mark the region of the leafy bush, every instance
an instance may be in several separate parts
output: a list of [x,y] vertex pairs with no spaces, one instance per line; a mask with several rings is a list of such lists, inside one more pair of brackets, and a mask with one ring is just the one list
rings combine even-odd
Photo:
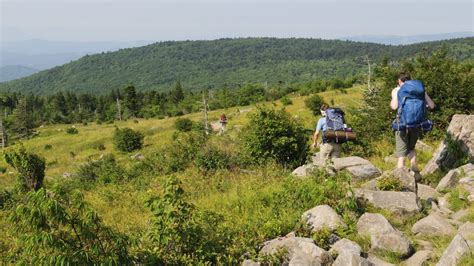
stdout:
[[304,102],[306,107],[312,111],[313,115],[319,115],[320,113],[320,108],[323,103],[324,105],[324,100],[319,95],[315,94],[305,99],[305,101]]
[[386,191],[401,191],[403,186],[402,185],[401,181],[397,178],[391,175],[387,175],[382,177],[376,181],[376,186],[379,190]]
[[44,146],[44,150],[51,150],[52,149],[52,145],[50,144],[45,144]]
[[6,174],[7,168],[6,167],[0,166],[0,173],[4,174],[5,172]]
[[154,153],[156,154],[152,160],[156,161],[155,165],[158,167],[158,171],[167,174],[182,171],[191,164],[204,145],[207,139],[203,132],[193,131],[184,133],[180,132],[175,132],[171,143],[164,146]]
[[66,133],[68,134],[75,135],[73,134],[77,134],[79,133],[77,129],[74,127],[70,127],[66,129]]
[[281,103],[285,106],[292,105],[293,103],[291,99],[287,96],[285,96],[280,99]]
[[154,257],[154,263],[161,264],[174,264],[178,265],[187,264],[194,264],[198,261],[213,261],[217,251],[223,252],[222,245],[210,242],[217,241],[214,227],[218,220],[212,213],[200,213],[193,204],[186,202],[184,192],[177,177],[171,177],[167,179],[161,196],[155,196],[148,199],[145,205],[152,211],[151,227],[146,236],[146,240],[150,243],[149,253]]
[[126,178],[126,171],[118,165],[113,155],[109,154],[98,160],[88,162],[80,166],[78,171],[77,176],[80,180],[90,182],[99,181],[103,183],[116,183],[121,181]]
[[45,173],[45,159],[35,154],[29,153],[26,150],[22,145],[19,149],[7,151],[4,155],[5,161],[19,172],[19,183],[20,189],[28,191],[31,190],[37,190],[41,188],[43,181]]
[[215,145],[207,145],[197,153],[196,157],[194,162],[196,166],[202,170],[207,171],[215,170],[220,169],[228,169],[231,165],[231,155],[227,152],[219,148]]
[[188,118],[178,118],[177,120],[176,118],[174,125],[177,130],[183,132],[188,132],[192,130],[193,126],[193,121]]
[[10,218],[12,226],[12,233],[19,246],[11,250],[9,256],[15,263],[31,265],[60,264],[70,265],[87,264],[95,265],[104,264],[131,264],[128,248],[130,243],[127,237],[116,232],[103,224],[98,214],[85,203],[82,194],[77,191],[66,191],[56,190],[50,193],[43,189],[28,193],[24,201],[19,202]]
[[284,110],[277,111],[263,107],[258,107],[257,112],[250,115],[250,121],[248,126],[246,126],[242,132],[243,148],[244,153],[247,155],[249,160],[253,162],[261,163],[268,159],[273,159],[279,164],[290,167],[295,167],[304,163],[308,152],[307,137],[303,127]]
[[115,145],[118,150],[125,152],[131,152],[135,150],[138,150],[142,148],[144,139],[144,135],[141,133],[133,130],[129,128],[124,128],[122,129],[116,129],[113,139]]

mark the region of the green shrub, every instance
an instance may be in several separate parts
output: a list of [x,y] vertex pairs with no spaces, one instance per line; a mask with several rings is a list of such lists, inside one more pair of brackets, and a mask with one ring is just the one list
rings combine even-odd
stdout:
[[231,155],[222,149],[219,148],[215,145],[207,145],[197,153],[196,157],[194,162],[196,166],[202,170],[207,171],[215,170],[220,169],[226,169],[230,168],[231,164]]
[[29,153],[26,150],[22,145],[19,149],[7,151],[4,155],[5,161],[19,172],[19,183],[20,189],[28,191],[31,190],[37,190],[41,188],[45,174],[45,159],[35,154]]
[[4,191],[0,191],[0,210],[4,209],[12,203],[12,199],[13,197],[12,192],[5,190]]
[[116,148],[121,151],[124,152],[130,152],[136,150],[138,150],[142,148],[144,139],[144,135],[141,133],[133,130],[129,128],[124,128],[122,129],[116,129],[113,139]]
[[184,190],[181,188],[180,183],[174,176],[166,180],[162,195],[158,197],[152,197],[146,202],[146,206],[152,211],[151,227],[146,237],[152,244],[152,248],[150,251],[156,258],[158,264],[187,264],[192,262],[192,258],[195,252],[201,237],[198,231],[198,225],[193,217],[195,216],[195,207],[191,204],[185,201],[184,194]]
[[70,127],[66,129],[66,133],[68,134],[75,135],[73,134],[77,134],[79,133],[77,129],[74,127]]
[[109,154],[98,160],[88,162],[80,166],[76,176],[82,181],[90,182],[99,181],[103,183],[118,183],[126,178],[126,172],[123,168],[118,165],[113,155]]
[[312,111],[313,115],[319,115],[320,113],[320,108],[323,103],[324,105],[324,100],[319,95],[315,94],[305,99],[305,101],[304,102],[306,107]]
[[193,128],[193,121],[188,118],[178,118],[177,120],[176,118],[174,125],[177,130],[183,132],[188,132],[192,130]]
[[4,174],[5,172],[6,174],[7,168],[6,167],[0,166],[0,173]]
[[285,96],[280,99],[281,103],[285,106],[292,105],[293,103],[291,99],[287,96]]
[[307,142],[307,137],[303,127],[284,110],[275,110],[262,107],[258,107],[257,112],[250,115],[250,122],[243,130],[241,135],[243,142],[243,151],[251,162],[262,163],[269,159],[273,159],[281,165],[292,167],[299,166],[305,162],[309,148]]
[[45,144],[44,146],[44,150],[51,150],[52,149],[52,145],[50,144]]
[[386,191],[401,191],[403,186],[402,185],[401,181],[397,178],[391,175],[387,175],[380,178],[376,181],[376,186],[379,190]]
[[131,264],[131,258],[128,252],[130,242],[127,237],[104,225],[98,214],[85,203],[82,194],[77,191],[65,191],[55,190],[50,193],[43,189],[28,193],[24,201],[19,202],[10,218],[13,236],[18,245],[9,251],[9,258],[16,263],[26,265],[81,265],[85,264],[92,265],[102,265]]

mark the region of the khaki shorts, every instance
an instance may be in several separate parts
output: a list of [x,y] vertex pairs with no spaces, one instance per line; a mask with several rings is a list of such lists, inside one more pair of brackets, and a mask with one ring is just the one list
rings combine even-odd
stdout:
[[320,157],[323,161],[324,160],[331,158],[339,158],[340,156],[341,151],[340,144],[339,144],[331,142],[329,143],[323,143],[320,147]]
[[417,128],[406,131],[407,130],[396,131],[395,133],[396,147],[396,153],[397,157],[406,157],[410,152],[415,150],[415,146],[418,139],[421,135],[421,128]]

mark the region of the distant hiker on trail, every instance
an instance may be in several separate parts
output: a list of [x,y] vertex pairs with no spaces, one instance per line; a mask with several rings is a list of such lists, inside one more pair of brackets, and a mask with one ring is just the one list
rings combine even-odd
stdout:
[[326,160],[330,158],[336,158],[340,157],[340,152],[341,148],[339,143],[336,143],[336,141],[327,139],[324,133],[327,129],[327,120],[326,115],[327,117],[326,111],[330,108],[325,104],[320,106],[320,110],[322,117],[318,121],[316,126],[316,130],[313,136],[313,141],[312,146],[315,147],[319,146],[318,137],[322,131],[322,145],[320,145],[320,156],[321,160]]
[[225,114],[221,114],[220,119],[220,121],[219,121],[221,125],[220,132],[220,134],[223,134],[224,133],[227,122],[227,116],[226,118]]
[[426,117],[426,109],[434,110],[435,104],[425,91],[424,87],[421,81],[416,80],[412,80],[409,73],[403,72],[399,74],[398,82],[399,86],[393,89],[391,95],[391,101],[390,105],[393,110],[397,110],[397,117],[392,124],[392,127],[395,132],[396,148],[396,154],[398,158],[397,168],[404,168],[406,157],[410,159],[410,170],[415,173],[415,177],[419,176],[419,170],[416,163],[416,155],[415,146],[418,139],[421,135],[423,130],[431,130],[433,124]]

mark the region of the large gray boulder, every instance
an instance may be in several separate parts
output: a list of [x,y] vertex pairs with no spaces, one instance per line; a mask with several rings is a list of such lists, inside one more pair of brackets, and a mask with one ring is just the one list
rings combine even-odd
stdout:
[[435,189],[428,185],[421,184],[417,184],[417,195],[420,199],[425,200],[435,200],[438,198],[439,194]]
[[432,258],[433,254],[433,252],[429,250],[422,250],[418,251],[414,254],[408,259],[404,261],[401,265],[406,266],[421,266],[426,265],[428,260]]
[[360,157],[353,156],[349,157],[337,158],[333,159],[333,166],[336,171],[346,170],[356,179],[362,180],[367,179],[373,178],[381,175],[381,171],[377,168],[369,161]]
[[413,225],[412,229],[412,233],[423,236],[448,236],[453,235],[457,230],[450,224],[448,220],[441,215],[435,212],[422,219],[418,221]]
[[347,252],[352,253],[357,255],[361,255],[360,254],[362,250],[360,246],[356,243],[350,240],[343,238],[334,243],[329,251],[330,254],[342,254],[343,252]]
[[409,171],[405,169],[399,168],[395,168],[392,172],[393,177],[398,179],[400,182],[402,186],[402,191],[417,192],[417,184],[413,175],[411,175]]
[[330,206],[326,205],[319,205],[303,213],[302,220],[306,222],[310,227],[313,232],[326,228],[330,230],[335,230],[339,227],[346,227],[346,226],[342,219]]
[[465,165],[464,165],[455,169],[450,170],[440,181],[436,189],[441,192],[447,189],[454,188],[458,183],[461,178],[465,177],[469,177],[474,174],[474,164],[470,163]]
[[439,266],[457,265],[458,261],[464,256],[470,255],[470,254],[474,253],[474,223],[468,222],[460,227],[457,234],[453,239],[450,244],[443,253],[440,259],[436,265]]
[[405,237],[401,231],[397,230],[387,221],[385,217],[380,214],[370,213],[366,213],[360,217],[357,224],[358,233],[362,235],[366,235],[370,236],[371,244],[371,249],[375,251],[386,251],[395,252],[405,256],[412,254],[413,248],[412,243]]
[[264,245],[264,247],[260,250],[259,255],[273,255],[283,249],[287,251],[286,258],[290,265],[331,265],[333,260],[329,253],[315,245],[313,240],[311,238],[293,237],[287,237],[285,238],[278,238],[268,241]]
[[377,266],[395,266],[395,265],[382,260],[374,255],[369,253],[367,259],[368,260],[372,263]]
[[340,254],[339,254],[334,263],[332,266],[375,266],[377,265],[364,258],[359,255],[349,252],[344,252]]
[[[471,162],[474,162],[474,134],[471,133],[474,131],[474,115],[454,115],[447,130],[448,135],[450,136],[451,142],[454,142],[458,143],[459,147],[463,152],[467,153]],[[450,148],[447,146],[453,146],[448,144],[448,140],[445,139],[439,146],[431,160],[427,164],[421,173],[424,175],[432,173],[439,169],[451,169],[460,158],[457,158],[455,153],[450,152]]]
[[418,213],[421,209],[416,193],[410,192],[386,191],[378,191],[362,189],[354,189],[355,195],[357,199],[371,203],[375,207],[389,210],[393,213],[398,216],[407,216],[412,215]]

